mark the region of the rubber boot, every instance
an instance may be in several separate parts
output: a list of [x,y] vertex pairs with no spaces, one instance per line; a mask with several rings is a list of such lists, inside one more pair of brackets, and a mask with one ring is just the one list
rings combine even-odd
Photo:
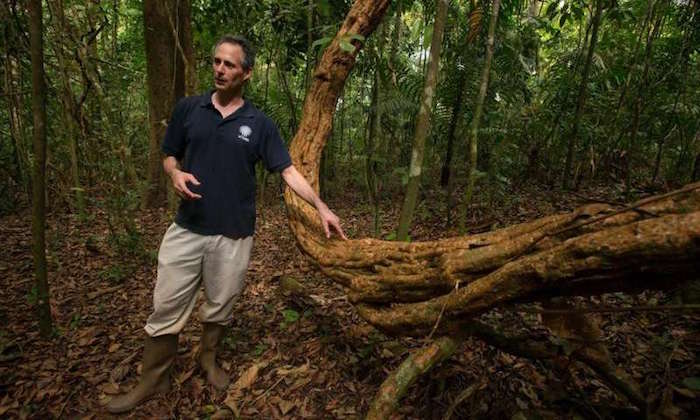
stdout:
[[162,335],[155,337],[146,337],[143,356],[143,363],[140,381],[130,392],[115,397],[105,406],[110,413],[122,413],[130,410],[151,397],[170,390],[170,369],[174,361],[177,351],[178,335]]
[[225,330],[225,326],[213,323],[203,323],[203,330],[201,340],[200,364],[202,368],[207,374],[207,381],[217,389],[221,391],[226,389],[230,382],[228,374],[216,363],[216,350],[219,342]]

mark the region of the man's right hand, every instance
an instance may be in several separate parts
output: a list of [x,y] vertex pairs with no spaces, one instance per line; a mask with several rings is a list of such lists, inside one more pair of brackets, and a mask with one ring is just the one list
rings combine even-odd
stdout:
[[200,199],[202,196],[191,191],[189,189],[187,186],[188,181],[194,185],[199,186],[200,182],[190,173],[184,172],[178,169],[173,169],[171,172],[171,177],[174,189],[177,195],[186,200],[193,200]]

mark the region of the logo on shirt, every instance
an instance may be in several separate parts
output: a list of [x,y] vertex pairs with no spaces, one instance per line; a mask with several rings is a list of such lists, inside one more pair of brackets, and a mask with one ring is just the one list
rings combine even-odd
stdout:
[[246,142],[250,141],[249,137],[252,133],[252,129],[248,126],[246,125],[242,125],[239,129],[239,133],[238,138]]

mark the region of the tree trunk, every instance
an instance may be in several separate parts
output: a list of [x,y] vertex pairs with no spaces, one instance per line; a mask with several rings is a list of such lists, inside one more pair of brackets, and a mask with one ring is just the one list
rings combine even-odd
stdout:
[[64,132],[67,138],[70,154],[70,170],[74,200],[73,206],[77,213],[83,215],[85,208],[85,203],[82,185],[80,179],[79,156],[79,149],[78,144],[80,133],[78,122],[79,115],[74,93],[72,89],[68,64],[64,50],[69,45],[66,35],[69,31],[65,19],[63,1],[51,1],[47,2],[56,20],[56,31],[59,37],[54,43],[54,49],[59,65],[60,71],[62,103],[61,111],[63,116]]
[[467,187],[465,193],[464,200],[461,206],[459,225],[460,232],[464,233],[466,224],[468,208],[471,201],[475,182],[477,160],[478,132],[489,81],[489,77],[494,46],[495,34],[498,18],[500,4],[500,0],[493,0],[491,19],[489,24],[486,54],[482,75],[479,93],[475,105],[475,110],[472,119],[469,135],[469,155],[470,159],[467,180]]
[[[144,10],[144,35],[145,39],[149,114],[149,159],[146,190],[143,196],[143,206],[152,207],[163,203],[166,198],[166,181],[162,171],[160,144],[164,135],[170,115],[176,101],[185,94],[185,69],[183,58],[187,55],[178,51],[178,44],[182,51],[186,51],[183,27],[189,26],[189,22],[184,23],[185,19],[189,19],[189,0],[145,0],[143,4]],[[181,37],[176,39],[175,32]]]
[[383,149],[384,138],[381,128],[381,122],[383,117],[381,104],[381,100],[384,89],[384,85],[381,75],[381,67],[384,63],[383,56],[383,51],[387,25],[384,24],[378,35],[374,64],[374,68],[372,73],[373,81],[368,125],[369,127],[365,143],[365,169],[370,202],[373,208],[373,229],[375,238],[379,236],[379,230],[380,190],[381,186],[380,171],[380,163],[385,156],[382,155]]
[[[22,114],[24,110],[22,87],[22,81],[19,63],[19,37],[13,24],[4,25],[4,30],[0,39],[4,45],[3,51],[4,55],[4,86],[9,119],[9,125],[16,167],[17,182],[26,194],[27,202],[31,200],[31,173],[26,130]],[[0,9],[0,18],[9,23],[12,14],[9,5],[2,5]]]
[[11,50],[8,42],[5,63],[5,89],[8,106],[10,133],[13,143],[15,159],[17,167],[17,176],[18,182],[27,194],[28,199],[30,196],[31,182],[29,166],[29,157],[26,144],[26,137],[24,123],[22,116],[23,106],[19,68],[18,61],[14,51]]
[[595,49],[602,16],[603,6],[603,0],[596,0],[595,9],[592,19],[592,31],[586,59],[584,66],[578,97],[573,126],[568,142],[566,159],[562,183],[564,189],[568,189],[572,170],[575,151],[577,144],[581,121],[586,101],[588,77],[589,77],[592,60]]
[[[617,104],[612,125],[613,128],[617,127],[620,114],[631,82],[632,76],[635,70],[638,57],[639,48],[641,47],[641,42],[644,35],[647,31],[647,26],[653,17],[655,6],[654,0],[649,0],[645,18],[640,28],[631,57],[631,61],[629,65],[617,103]],[[618,147],[620,139],[623,136],[624,130],[620,128],[620,133],[616,142],[614,147]]]
[[46,338],[52,334],[52,320],[51,316],[47,272],[45,237],[46,214],[45,207],[46,145],[47,130],[46,103],[47,97],[44,76],[43,29],[41,0],[30,0],[28,4],[30,18],[29,23],[30,45],[32,72],[32,107],[34,128],[33,133],[33,145],[34,151],[33,174],[32,227],[32,250],[34,262],[36,297],[40,334]]
[[400,47],[402,24],[402,0],[395,1],[396,7],[394,18],[394,24],[391,44],[389,56],[388,65],[390,68],[392,83],[394,87],[397,87],[397,69],[398,65],[397,58],[397,52]]
[[433,100],[437,83],[439,63],[444,29],[447,12],[447,5],[446,0],[437,0],[437,12],[434,24],[430,55],[430,60],[423,89],[413,142],[408,182],[406,193],[400,216],[397,236],[397,240],[402,241],[408,240],[408,235],[417,201],[420,185],[426,139],[430,131]]
[[447,187],[450,180],[452,165],[452,160],[455,136],[458,124],[461,117],[463,93],[466,82],[466,69],[460,73],[457,89],[457,95],[453,104],[452,114],[448,128],[447,137],[447,142],[445,159],[442,166],[441,171],[440,185],[443,187]]
[[638,87],[637,95],[635,99],[635,103],[633,121],[628,144],[626,148],[627,149],[626,170],[626,191],[628,194],[631,190],[632,176],[632,171],[631,164],[636,155],[636,146],[642,110],[644,105],[644,98],[648,82],[648,78],[652,51],[654,40],[658,37],[663,15],[657,17],[656,21],[652,27],[650,33],[647,38],[645,53],[644,64],[641,81]]

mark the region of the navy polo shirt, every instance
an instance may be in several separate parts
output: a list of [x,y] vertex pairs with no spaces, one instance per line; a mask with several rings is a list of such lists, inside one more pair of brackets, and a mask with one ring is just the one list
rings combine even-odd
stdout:
[[241,238],[253,235],[255,227],[255,164],[261,159],[268,171],[279,172],[292,165],[291,159],[274,122],[246,100],[243,106],[224,119],[211,102],[212,91],[203,95],[183,98],[175,106],[162,146],[162,151],[168,156],[173,156],[180,161],[182,170],[193,174],[200,183],[199,187],[188,182],[188,188],[203,197],[195,200],[181,200],[176,219],[177,224],[196,233],[207,235],[223,235],[233,238]]

